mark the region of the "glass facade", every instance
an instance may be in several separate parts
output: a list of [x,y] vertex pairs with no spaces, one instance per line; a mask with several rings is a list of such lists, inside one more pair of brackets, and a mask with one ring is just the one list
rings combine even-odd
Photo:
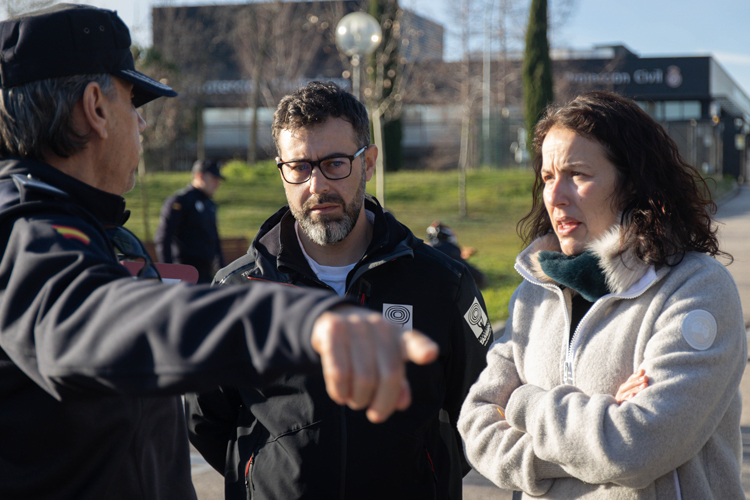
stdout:
[[689,100],[685,101],[638,101],[638,105],[652,117],[658,121],[677,121],[700,120],[702,116],[700,101],[694,100]]

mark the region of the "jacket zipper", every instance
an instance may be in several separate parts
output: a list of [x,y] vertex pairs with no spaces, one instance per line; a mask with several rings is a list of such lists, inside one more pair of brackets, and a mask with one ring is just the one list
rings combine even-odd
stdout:
[[[647,276],[649,280],[646,285],[642,286],[638,292],[629,296],[626,291],[619,294],[609,294],[598,299],[591,307],[580,321],[571,339],[568,341],[566,335],[563,345],[565,349],[565,355],[563,373],[563,383],[567,385],[574,385],[573,368],[574,355],[578,348],[580,343],[580,337],[579,333],[586,320],[600,304],[608,302],[610,299],[619,298],[624,300],[637,298],[644,294],[658,279],[652,266],[637,283],[631,286],[631,289],[640,284]],[[564,310],[567,329],[569,332],[571,322],[563,292],[558,286],[551,284],[542,282],[533,277],[522,267],[517,262],[514,267],[519,274],[525,279],[531,283],[554,292],[560,298],[564,304],[563,310]]]
[[[346,472],[347,454],[347,427],[346,406],[341,406],[341,464],[340,497],[342,500],[346,498],[346,486],[347,476]],[[354,271],[354,275],[346,290],[346,295],[352,295],[355,283],[360,283],[360,292],[353,295],[363,307],[367,307],[367,299],[370,294],[370,284],[360,278],[375,266],[362,270],[361,267]],[[321,281],[315,277],[310,277],[303,273],[299,273],[301,282],[306,278],[321,287],[333,291],[332,287]],[[387,261],[382,261],[377,265],[394,260],[399,257],[410,254],[407,252],[402,252],[393,255],[391,259]],[[363,262],[367,257],[366,255],[362,257]],[[250,469],[250,463],[247,468]]]
[[429,464],[433,477],[434,480],[437,486],[438,480],[436,472],[434,467],[434,463],[428,450],[425,449],[426,456],[428,460]]
[[[347,422],[346,407],[342,405],[340,409],[341,421],[341,462],[340,497],[342,500],[346,498],[346,486],[347,476],[346,472],[347,460],[347,447],[348,443],[347,430]],[[346,295],[357,298],[361,306],[365,307],[367,304],[367,297],[369,296],[370,284],[363,280],[356,282],[360,284],[360,292],[356,293],[352,292],[355,282],[353,280],[346,292]]]
[[254,453],[249,459],[246,466],[245,471],[245,483],[247,495],[246,495],[248,500],[252,500],[252,489],[251,478],[250,473],[251,473],[254,456]]
[[340,498],[343,500],[346,498],[346,474],[347,452],[346,406],[341,406],[341,457],[341,471],[340,494]]
[[[599,308],[604,304],[614,299],[631,300],[638,298],[646,292],[655,282],[657,278],[655,274],[650,278],[649,283],[636,293],[632,295],[626,295],[627,291],[619,294],[609,294],[602,297],[595,302],[580,321],[567,347],[565,361],[564,365],[565,369],[564,378],[564,383],[568,385],[574,385],[573,368],[573,362],[575,354],[579,347],[581,338],[580,332],[588,317],[590,317],[593,311]],[[643,278],[653,273],[651,271],[647,271]],[[565,307],[566,315],[567,318],[567,307]]]
[[[567,385],[574,385],[573,372],[572,368],[574,356],[580,343],[580,335],[581,327],[585,322],[586,318],[591,314],[592,310],[596,309],[600,303],[606,302],[609,297],[604,297],[597,300],[586,313],[580,321],[570,340],[567,344],[566,354],[564,366],[565,370],[563,383]],[[570,324],[568,324],[568,331],[570,328]],[[567,316],[567,306],[566,309],[566,318]]]

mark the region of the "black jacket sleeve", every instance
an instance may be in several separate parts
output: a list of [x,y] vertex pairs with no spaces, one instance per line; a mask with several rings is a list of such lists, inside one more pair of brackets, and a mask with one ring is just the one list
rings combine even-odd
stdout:
[[[444,410],[448,413],[453,431],[459,444],[462,442],[457,426],[460,409],[471,387],[486,366],[486,355],[492,340],[492,328],[489,321],[484,300],[468,270],[462,273],[457,295],[453,302],[457,309],[452,327],[452,353],[446,378],[448,382]],[[459,453],[464,475],[471,469],[463,453]]]
[[208,286],[171,285],[152,280],[134,280],[117,261],[102,230],[73,215],[22,218],[0,227],[0,244],[5,248],[0,264],[0,346],[13,362],[41,387],[60,400],[80,391],[105,394],[158,395],[207,390],[222,384],[253,387],[280,373],[315,368],[319,360],[310,343],[312,325],[320,314],[343,300],[327,293],[263,283],[212,289]]
[[175,195],[166,200],[162,208],[160,216],[160,221],[154,236],[155,247],[158,261],[164,263],[173,263],[172,248],[172,243],[183,215],[184,209],[181,199]]
[[216,219],[214,219],[213,224],[213,228],[215,235],[215,254],[217,262],[218,268],[216,269],[222,269],[226,267],[226,263],[221,244],[221,239],[218,234],[218,230],[217,226]]

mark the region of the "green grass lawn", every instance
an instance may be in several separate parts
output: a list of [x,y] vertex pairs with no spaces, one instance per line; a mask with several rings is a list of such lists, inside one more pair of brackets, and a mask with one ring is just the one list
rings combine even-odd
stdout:
[[[482,291],[492,323],[507,318],[507,306],[511,295],[521,279],[513,268],[514,259],[522,246],[515,229],[517,222],[530,208],[530,194],[533,178],[530,170],[511,169],[493,170],[470,171],[467,178],[467,196],[468,216],[461,219],[458,214],[457,172],[404,171],[386,174],[386,207],[419,237],[424,239],[427,226],[437,219],[454,229],[461,245],[474,247],[478,251],[469,261],[487,275],[490,284]],[[251,241],[262,222],[287,202],[274,163],[265,162],[248,168],[237,164],[230,164],[222,170],[227,179],[216,193],[216,200],[219,205],[219,230],[222,237],[245,237]],[[126,226],[143,239],[149,239],[156,227],[162,202],[171,194],[186,185],[190,178],[190,173],[155,173],[146,175],[149,234],[144,227],[142,192],[139,185],[125,196],[132,215]],[[710,186],[716,189],[718,196],[732,185],[721,180]],[[375,184],[375,178],[368,185],[368,191],[374,194]]]

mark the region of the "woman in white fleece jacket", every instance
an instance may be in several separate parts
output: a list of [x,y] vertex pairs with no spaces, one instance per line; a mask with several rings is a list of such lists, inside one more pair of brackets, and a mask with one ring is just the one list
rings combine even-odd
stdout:
[[534,168],[538,175],[531,213],[519,223],[519,231],[529,245],[517,258],[516,269],[525,278],[511,299],[505,335],[490,349],[487,366],[463,404],[459,425],[470,464],[502,488],[517,490],[515,498],[576,499],[745,499],[740,480],[742,444],[740,430],[741,397],[738,388],[748,356],[738,289],[724,266],[713,258],[720,253],[711,214],[715,206],[703,196],[705,184],[697,172],[681,159],[676,146],[663,129],[633,102],[606,92],[591,92],[547,113],[536,127]]

